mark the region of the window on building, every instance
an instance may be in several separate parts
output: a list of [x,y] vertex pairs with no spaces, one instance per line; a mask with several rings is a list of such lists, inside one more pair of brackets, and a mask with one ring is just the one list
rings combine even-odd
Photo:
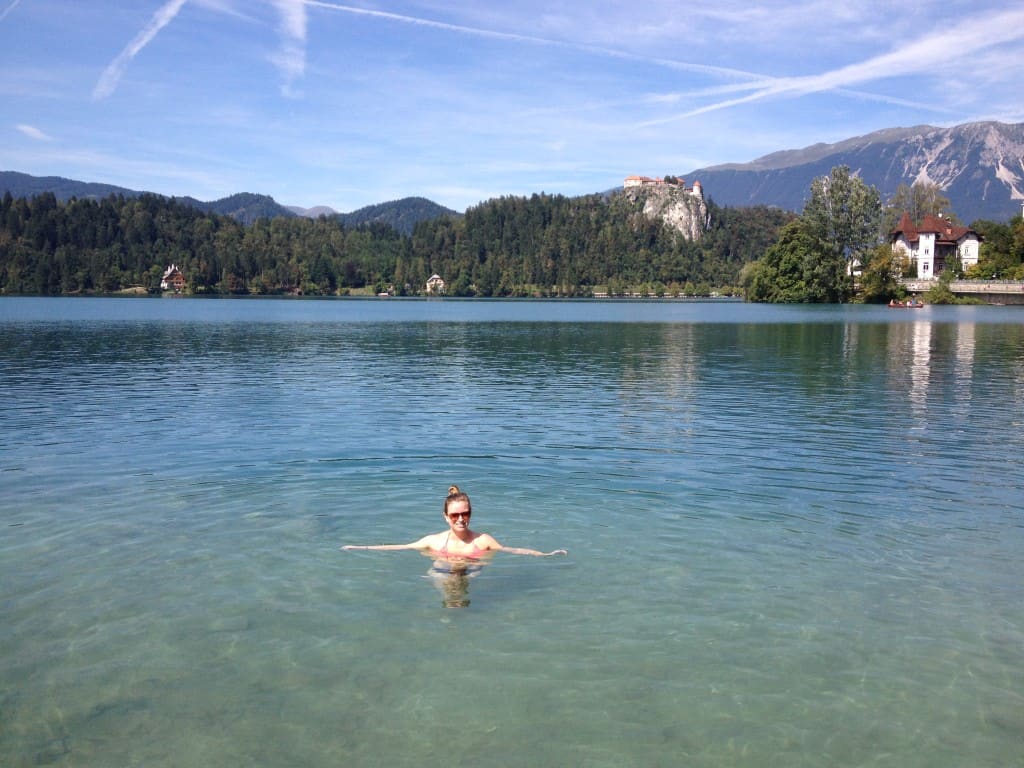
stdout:
[[928,274],[929,272],[930,267],[929,262],[923,262],[922,265],[922,270],[923,274]]

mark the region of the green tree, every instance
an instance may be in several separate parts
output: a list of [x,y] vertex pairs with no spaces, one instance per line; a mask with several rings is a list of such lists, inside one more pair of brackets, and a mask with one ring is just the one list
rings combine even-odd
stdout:
[[938,185],[930,182],[916,182],[912,185],[900,184],[886,206],[882,223],[884,235],[895,228],[904,212],[909,214],[913,222],[919,223],[925,215],[941,215],[956,223],[960,223],[952,211],[951,202],[942,192]]
[[818,257],[817,244],[807,231],[803,221],[798,219],[784,226],[779,240],[768,249],[764,257],[745,268],[741,274],[741,282],[748,300],[758,302],[783,303],[800,303],[813,301],[811,289],[808,284],[807,277]]
[[887,244],[880,244],[874,250],[864,268],[860,279],[861,287],[861,299],[866,303],[885,303],[894,298],[902,296],[904,292],[898,280],[902,267],[900,261],[901,257],[893,254],[891,247]]
[[930,304],[961,304],[980,303],[977,299],[969,297],[958,298],[951,290],[950,284],[954,277],[951,269],[945,269],[939,276],[937,281],[925,292],[924,297],[925,301]]
[[850,173],[847,166],[838,166],[827,176],[815,179],[811,186],[811,195],[800,218],[805,234],[813,241],[814,257],[805,272],[809,300],[819,302],[843,302],[849,300],[853,287],[852,273],[855,268],[867,262],[870,253],[879,242],[879,232],[882,210],[878,191]]
[[966,277],[973,279],[1024,279],[1024,218],[1014,217],[1009,223],[980,220],[973,222],[972,226],[981,236],[983,241],[980,246],[978,263],[967,270]]

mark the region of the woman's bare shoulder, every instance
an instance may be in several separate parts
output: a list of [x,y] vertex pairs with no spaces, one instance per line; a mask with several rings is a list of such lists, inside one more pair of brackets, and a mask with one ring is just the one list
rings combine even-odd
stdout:
[[472,540],[473,545],[482,550],[491,549],[500,549],[501,545],[489,534],[485,533],[478,533]]
[[440,532],[438,533],[430,534],[426,535],[413,544],[418,548],[427,549],[440,549],[443,545],[446,536],[446,532]]

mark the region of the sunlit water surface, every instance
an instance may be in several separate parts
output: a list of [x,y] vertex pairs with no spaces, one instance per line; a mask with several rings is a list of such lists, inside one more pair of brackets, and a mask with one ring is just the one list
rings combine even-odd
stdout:
[[[763,307],[724,302],[207,301],[0,298],[0,760],[3,766],[752,766],[1004,766],[1024,764],[1024,312],[1013,308]],[[405,542],[444,528],[440,502],[452,482],[471,493],[475,526],[509,545],[570,549],[566,558],[499,556],[465,584],[467,608],[446,608],[444,589],[417,553],[341,553],[343,543]]]

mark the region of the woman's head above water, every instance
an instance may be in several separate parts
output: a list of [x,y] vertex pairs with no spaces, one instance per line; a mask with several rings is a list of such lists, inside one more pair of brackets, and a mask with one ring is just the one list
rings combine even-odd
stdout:
[[443,508],[443,515],[447,518],[449,513],[449,509],[452,504],[456,502],[465,502],[466,507],[465,511],[471,514],[471,502],[469,496],[460,489],[457,485],[453,485],[448,488],[448,493],[444,501]]

